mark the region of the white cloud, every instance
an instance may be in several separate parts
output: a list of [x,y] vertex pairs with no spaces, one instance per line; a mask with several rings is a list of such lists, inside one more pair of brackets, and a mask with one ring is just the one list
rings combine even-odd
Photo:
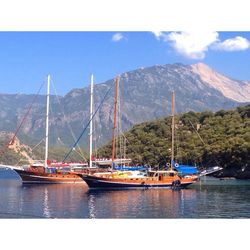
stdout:
[[250,48],[250,42],[245,38],[238,36],[234,38],[228,39],[224,41],[220,41],[218,32],[210,32],[206,31],[200,32],[162,32],[156,31],[158,32],[153,32],[157,40],[162,40],[170,44],[174,49],[177,53],[188,58],[193,59],[204,59],[207,51],[210,49],[217,50],[230,51],[234,51],[245,50]]
[[188,33],[190,32],[170,32],[172,33],[164,34],[163,39],[164,41],[169,42],[170,42],[173,48],[180,54],[188,58],[195,59],[202,59],[205,57],[205,53],[208,49],[209,46],[219,40],[218,39],[219,34],[216,32],[194,32]]
[[115,42],[117,42],[125,38],[124,37],[121,33],[115,33],[112,37],[112,41]]
[[158,41],[159,39],[160,41],[160,39],[164,33],[160,31],[152,31],[152,32]]
[[217,49],[225,51],[238,51],[245,50],[249,48],[250,48],[250,42],[245,38],[238,36],[237,37],[225,40],[226,41],[220,42],[215,44],[214,48]]

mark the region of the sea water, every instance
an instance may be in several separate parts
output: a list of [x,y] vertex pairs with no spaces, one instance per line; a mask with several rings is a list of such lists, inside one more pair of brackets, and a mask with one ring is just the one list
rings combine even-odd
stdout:
[[22,184],[21,180],[17,174],[12,170],[0,169],[0,218],[110,218],[127,218],[131,219],[140,218],[150,219],[179,218],[250,218],[250,181],[236,180],[222,180],[211,177],[204,177],[198,182],[185,189],[176,190],[168,189],[124,190],[104,191],[90,191],[85,184]]

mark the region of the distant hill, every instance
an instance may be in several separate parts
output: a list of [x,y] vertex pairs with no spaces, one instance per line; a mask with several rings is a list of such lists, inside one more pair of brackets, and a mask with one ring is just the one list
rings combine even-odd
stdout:
[[[0,164],[18,166],[32,164],[36,161],[43,161],[45,156],[45,151],[44,146],[38,145],[32,148],[31,147],[20,142],[19,138],[15,138],[13,142],[9,144],[10,141],[13,137],[14,133],[4,132],[0,132]],[[50,160],[61,161],[69,149],[61,147],[59,148],[49,147],[49,153],[48,157]],[[85,161],[86,157],[86,153],[81,150],[77,149],[73,151],[67,161],[73,161],[77,162],[81,161]]]
[[[195,111],[199,112],[207,110],[216,111],[223,109],[227,110],[244,104],[250,101],[250,82],[246,81],[233,80],[217,72],[206,65],[201,63],[192,65],[175,64],[159,65],[146,68],[142,68],[120,74],[120,83],[121,121],[124,132],[129,129],[135,124],[164,117],[170,114],[171,105],[170,94],[174,89],[176,95],[176,112],[180,113],[182,112]],[[89,118],[89,107],[90,91],[88,86],[82,89],[74,89],[63,97],[58,97],[52,96],[51,101],[50,132],[50,144],[54,146],[67,147],[73,144],[73,137],[71,131],[78,136]],[[34,96],[21,94],[12,95],[0,94],[0,131],[6,131],[13,132],[19,124],[31,101]],[[39,96],[34,106],[30,115],[18,135],[21,141],[27,144],[37,144],[44,136],[45,118],[45,96]],[[106,143],[111,137],[111,132],[113,116],[114,87],[109,96],[100,109],[95,118],[95,134],[97,146]],[[94,88],[94,101],[96,108],[110,86],[114,84],[114,78],[103,83],[96,84]],[[88,146],[88,133],[87,131],[80,142],[86,149]]]
[[[200,112],[189,112],[176,115],[175,120],[175,157],[178,163],[197,165],[200,168],[218,165],[223,167],[223,171],[217,174],[218,177],[234,177],[244,179],[250,179],[250,105],[249,105],[230,110],[222,110],[215,112],[208,111]],[[121,142],[126,137],[126,156],[132,158],[135,164],[143,164],[160,167],[164,166],[170,161],[171,153],[171,116],[135,125],[128,131],[124,133]],[[4,154],[0,153],[0,164],[15,165],[27,164],[35,160],[39,160],[44,159],[44,146],[40,146],[33,148],[23,144],[17,139],[9,148],[5,149],[4,146],[14,134],[2,132],[0,135],[0,144],[1,152],[4,148]],[[49,159],[61,161],[68,150],[67,148],[49,148]],[[111,157],[111,143],[109,142],[98,150],[97,157]],[[84,160],[79,151],[74,150],[67,161],[81,161]],[[122,150],[117,149],[117,157],[123,157],[124,149],[122,146]],[[197,134],[196,128],[203,141],[203,143]],[[83,152],[83,156],[87,158],[86,153]]]
[[[220,110],[215,113],[207,112],[196,113],[191,111],[177,116],[175,130],[175,158],[178,163],[196,165],[201,168],[219,165],[223,167],[223,171],[217,174],[218,177],[234,177],[244,179],[250,179],[250,105],[244,107],[240,107],[234,110]],[[133,126],[125,135],[127,142],[126,148],[127,150],[127,157],[131,157],[135,164],[144,164],[154,166],[165,166],[167,162],[170,162],[171,156],[171,117],[167,117],[162,119],[146,122]],[[98,149],[98,157],[110,157],[111,153],[111,142]],[[196,130],[197,129],[202,140],[200,140]],[[119,157],[119,149],[117,149],[117,157]]]

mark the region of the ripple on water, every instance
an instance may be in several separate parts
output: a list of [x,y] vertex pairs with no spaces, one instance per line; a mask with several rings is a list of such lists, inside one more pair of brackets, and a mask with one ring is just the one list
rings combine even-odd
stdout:
[[103,190],[99,191],[88,190],[87,185],[80,184],[22,185],[20,180],[16,175],[8,171],[0,171],[0,218],[133,218],[206,218],[250,218],[250,181],[237,181],[235,180],[223,181],[208,178],[204,181],[191,186],[187,189],[178,190],[164,189],[130,190],[108,191]]

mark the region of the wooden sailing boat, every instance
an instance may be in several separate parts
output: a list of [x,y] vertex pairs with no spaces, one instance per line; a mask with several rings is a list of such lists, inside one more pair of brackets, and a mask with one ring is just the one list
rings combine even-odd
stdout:
[[[50,75],[48,75],[47,82],[47,98],[46,121],[46,127],[45,150],[45,158],[44,163],[39,163],[26,167],[16,167],[11,168],[21,177],[23,183],[29,183],[27,184],[36,183],[84,183],[77,173],[88,172],[90,171],[87,163],[50,163],[48,159],[48,142],[49,132],[48,134],[49,128],[49,105],[50,83]],[[90,116],[92,121],[93,116],[92,111],[93,113],[93,76],[92,74],[91,79]],[[92,141],[92,125],[90,128],[90,141]],[[92,145],[90,142],[90,147],[92,150]]]
[[[199,177],[195,175],[191,176],[186,176],[182,177],[178,175],[178,172],[173,170],[174,154],[174,97],[174,91],[172,94],[172,144],[171,163],[170,170],[152,171],[147,171],[145,172],[141,171],[137,174],[133,174],[133,171],[112,171],[108,173],[78,174],[87,184],[91,188],[112,189],[135,188],[141,188],[168,187],[185,187],[195,182]],[[116,82],[116,97],[115,95],[114,121],[113,134],[114,136],[115,122],[116,124],[117,97],[118,79]],[[115,139],[113,135],[112,143],[112,167],[114,164],[115,156],[114,151]]]
[[112,138],[112,150],[111,157],[109,158],[94,158],[94,162],[101,167],[105,168],[106,167],[110,167],[114,168],[119,167],[129,166],[129,164],[133,161],[129,158],[126,158],[124,153],[124,156],[117,157],[116,146],[116,144],[118,140],[116,139],[116,135],[119,135],[119,132],[117,132],[117,120],[120,120],[118,119],[117,118],[118,109],[119,89],[119,78],[117,77],[115,81],[115,94],[114,113],[113,119]]
[[[96,164],[103,168],[111,167],[114,173],[115,170],[120,171],[133,171],[144,170],[147,168],[143,166],[131,166],[132,159],[126,157],[125,149],[126,139],[124,135],[123,135],[121,131],[120,110],[120,105],[119,84],[119,77],[117,77],[115,81],[115,90],[114,111],[113,121],[112,136],[112,147],[111,158],[99,158],[94,160],[95,164]],[[122,153],[121,146],[122,148],[121,137],[124,136],[124,142],[123,155]],[[120,150],[119,155],[117,149],[116,144],[120,144]],[[135,172],[132,173],[135,174]]]

